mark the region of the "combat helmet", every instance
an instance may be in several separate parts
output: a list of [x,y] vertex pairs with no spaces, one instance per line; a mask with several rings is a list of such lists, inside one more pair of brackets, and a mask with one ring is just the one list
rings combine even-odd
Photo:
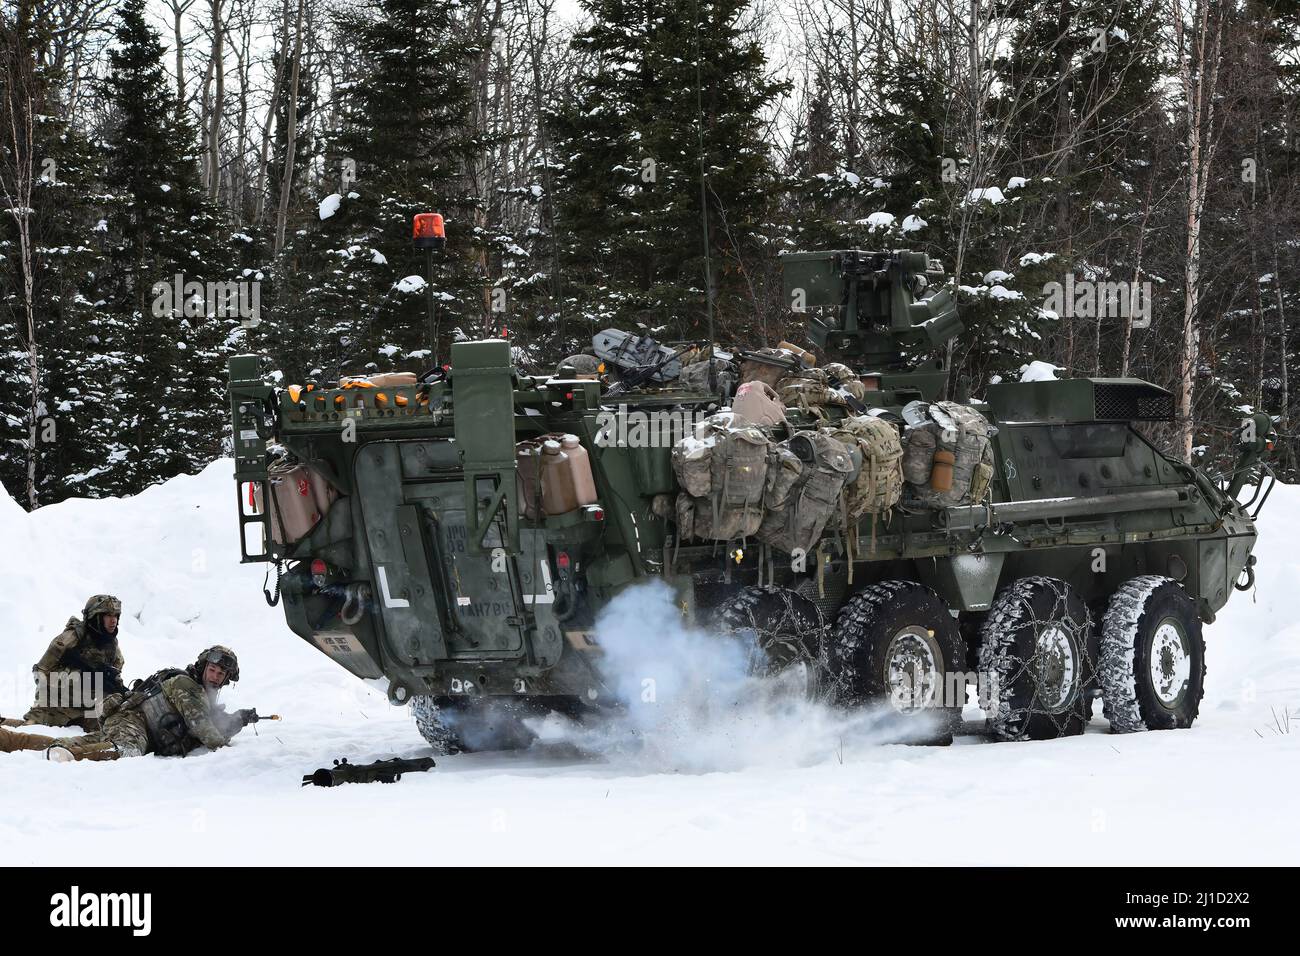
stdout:
[[82,619],[88,625],[93,625],[97,629],[102,630],[97,619],[104,614],[109,614],[117,617],[121,616],[122,605],[120,600],[115,596],[107,594],[97,594],[90,597],[83,608]]
[[604,371],[603,364],[597,356],[580,353],[569,356],[561,361],[556,368],[556,377],[563,378],[579,378],[596,379]]
[[215,663],[223,667],[226,671],[226,678],[221,686],[239,681],[239,669],[237,656],[230,648],[220,645],[214,645],[201,652],[193,665],[196,679],[201,679],[204,668],[208,663]]

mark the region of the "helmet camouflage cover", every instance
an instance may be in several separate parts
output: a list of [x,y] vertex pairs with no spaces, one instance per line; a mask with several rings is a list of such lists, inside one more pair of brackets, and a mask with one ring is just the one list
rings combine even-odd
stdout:
[[556,377],[596,377],[603,371],[600,359],[596,356],[584,354],[575,354],[566,358],[558,364],[556,371]]
[[222,686],[239,680],[239,669],[237,657],[230,648],[220,645],[215,645],[200,653],[195,664],[195,672],[201,678],[205,666],[209,663],[215,663],[224,668],[228,674]]
[[122,607],[121,602],[116,596],[105,594],[97,594],[88,599],[83,610],[83,619],[89,621],[97,615],[108,614],[120,617]]

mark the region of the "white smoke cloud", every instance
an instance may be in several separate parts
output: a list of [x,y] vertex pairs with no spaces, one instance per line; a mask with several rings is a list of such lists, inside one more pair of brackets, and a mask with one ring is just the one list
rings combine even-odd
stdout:
[[[851,710],[804,698],[794,677],[760,678],[747,673],[752,648],[745,641],[689,625],[678,608],[671,587],[657,580],[625,589],[600,613],[594,630],[602,652],[598,668],[621,707],[609,717],[575,723],[556,716],[528,723],[543,744],[564,742],[619,763],[632,763],[645,772],[700,772],[734,770],[752,766],[799,766],[844,759],[861,748],[900,740],[899,721],[879,708]],[[910,734],[924,729],[913,719],[905,721]]]

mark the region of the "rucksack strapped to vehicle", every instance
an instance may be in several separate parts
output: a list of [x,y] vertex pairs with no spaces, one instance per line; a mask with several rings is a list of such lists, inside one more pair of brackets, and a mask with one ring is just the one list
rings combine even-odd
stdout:
[[763,518],[763,498],[767,467],[769,440],[760,428],[750,425],[735,425],[731,413],[719,413],[699,424],[694,435],[683,438],[674,445],[672,453],[673,468],[682,491],[675,503],[679,537],[728,540],[753,535]]
[[907,486],[907,503],[924,508],[939,509],[965,504],[979,504],[986,496],[993,474],[993,457],[990,436],[997,432],[983,416],[971,406],[945,401],[929,404],[917,401],[904,408],[904,418],[907,423],[903,443],[902,473]]
[[800,551],[807,555],[816,545],[824,529],[842,505],[841,493],[855,471],[852,453],[843,443],[823,432],[807,430],[797,432],[773,451],[763,502],[766,512],[755,534],[759,540],[789,554]]
[[[857,471],[843,489],[843,506],[829,526],[846,532],[846,546],[852,551],[859,521],[866,514],[878,519],[887,515],[901,498],[903,485],[902,466],[903,450],[897,426],[885,419],[869,415],[860,415],[846,418],[829,426],[823,426],[822,431],[843,443],[854,455]],[[871,548],[874,552],[877,522],[873,519]],[[852,581],[852,563],[850,559],[849,572]]]

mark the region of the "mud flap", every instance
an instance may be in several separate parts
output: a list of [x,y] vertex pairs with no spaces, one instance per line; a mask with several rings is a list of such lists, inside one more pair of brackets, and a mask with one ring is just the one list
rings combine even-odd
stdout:
[[970,553],[917,561],[919,575],[924,583],[940,594],[952,609],[966,611],[984,611],[989,609],[996,593],[1006,555],[1003,551],[991,553]]

